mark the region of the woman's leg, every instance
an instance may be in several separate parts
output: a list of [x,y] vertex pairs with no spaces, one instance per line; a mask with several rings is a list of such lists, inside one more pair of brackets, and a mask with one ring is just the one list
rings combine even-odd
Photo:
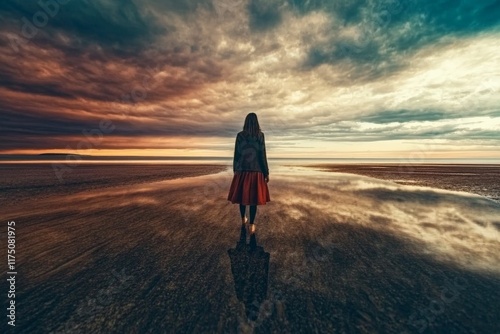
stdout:
[[250,212],[250,224],[253,224],[256,216],[257,206],[258,205],[251,205],[249,210]]
[[246,206],[241,204],[239,206],[241,218],[242,219],[242,223],[244,223],[244,218],[245,216]]
[[257,205],[251,205],[249,210],[250,212],[250,219],[249,230],[251,237],[255,232],[255,226],[254,222],[256,214],[257,209]]

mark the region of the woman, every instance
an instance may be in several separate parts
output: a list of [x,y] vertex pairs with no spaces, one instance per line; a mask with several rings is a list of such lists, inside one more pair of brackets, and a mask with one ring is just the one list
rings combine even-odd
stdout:
[[234,174],[227,199],[234,204],[238,202],[243,226],[248,222],[245,213],[247,204],[249,205],[250,217],[250,232],[254,234],[255,228],[254,222],[258,205],[264,205],[270,201],[269,191],[267,185],[269,181],[269,171],[267,159],[264,134],[260,129],[256,113],[249,113],[245,119],[243,130],[238,133],[236,137],[233,164],[233,168]]

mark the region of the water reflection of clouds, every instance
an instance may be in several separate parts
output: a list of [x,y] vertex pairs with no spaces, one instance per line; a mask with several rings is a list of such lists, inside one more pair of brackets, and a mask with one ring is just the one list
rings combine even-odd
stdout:
[[[302,167],[288,166],[275,166],[275,171],[270,184],[271,197],[274,203],[281,205],[284,213],[293,221],[312,220],[318,215],[323,215],[331,222],[346,222],[383,230],[398,235],[402,234],[422,242],[427,246],[421,252],[430,252],[437,258],[479,268],[499,270],[498,265],[500,258],[500,242],[498,226],[494,224],[500,218],[500,205],[477,195],[449,191],[417,186],[400,185],[390,182],[362,176],[340,173],[327,173]],[[166,181],[157,185],[163,187],[182,187],[186,190],[192,186],[199,190],[198,196],[191,191],[198,199],[200,207],[205,203],[217,200],[224,200],[227,190],[223,185],[229,180],[228,173],[217,174],[179,180]],[[202,189],[206,183],[216,185],[206,194]],[[312,223],[309,228],[313,231],[316,227]]]
[[[393,332],[415,331],[436,304],[434,300],[443,301],[443,311],[432,325],[436,332],[493,332],[497,323],[500,243],[500,204],[479,196],[421,187],[406,186],[362,176],[309,170],[304,168],[283,166],[274,169],[269,184],[271,202],[259,208],[256,221],[259,245],[263,251],[250,253],[252,245],[238,244],[239,209],[226,199],[233,173],[231,169],[216,174],[130,185],[123,179],[107,185],[93,183],[77,188],[67,195],[45,193],[7,207],[7,216],[13,216],[21,224],[24,243],[21,262],[25,264],[25,281],[34,289],[25,296],[27,306],[45,305],[46,296],[65,295],[52,314],[41,308],[42,317],[32,316],[29,323],[46,323],[54,312],[62,314],[94,288],[91,282],[118,267],[135,276],[138,290],[123,294],[117,301],[140,305],[146,296],[153,301],[138,313],[102,313],[109,319],[130,317],[133,321],[122,328],[137,325],[147,329],[160,328],[166,323],[176,324],[178,331],[204,322],[215,328],[225,321],[224,333],[239,325],[242,332],[258,328],[266,331],[303,332],[355,331]],[[174,312],[152,324],[147,318],[143,323],[137,322],[143,315],[156,313],[155,305]],[[214,312],[207,312],[207,301]]]
[[[423,242],[425,248],[417,250],[423,253],[431,254],[437,259],[471,267],[499,272],[500,252],[499,224],[500,218],[500,205],[483,197],[463,192],[456,192],[417,186],[400,185],[390,182],[356,175],[305,170],[299,167],[283,167],[280,173],[272,178],[273,182],[270,186],[272,199],[287,207],[283,210],[293,220],[298,221],[304,219],[314,220],[315,212],[320,212],[329,218],[332,223],[345,223],[365,226]],[[317,209],[313,212],[305,207]]]
[[[299,227],[296,233],[305,233],[313,239],[321,239],[322,245],[334,242],[320,235],[329,224],[349,224],[353,226],[361,226],[417,241],[424,245],[415,251],[431,255],[437,259],[479,269],[486,269],[499,272],[500,252],[500,205],[481,196],[416,186],[400,185],[390,182],[356,175],[318,171],[303,167],[275,166],[269,184],[271,200],[261,211],[268,215],[270,222],[278,216],[290,227]],[[233,172],[229,170],[215,174],[147,183],[130,186],[122,186],[106,189],[97,189],[73,194],[64,198],[49,198],[39,201],[38,208],[57,205],[59,211],[70,210],[88,211],[133,205],[156,206],[170,212],[178,212],[187,216],[212,209],[236,211],[226,198]],[[282,223],[279,229],[271,224],[269,232],[293,234],[293,229],[285,231]]]

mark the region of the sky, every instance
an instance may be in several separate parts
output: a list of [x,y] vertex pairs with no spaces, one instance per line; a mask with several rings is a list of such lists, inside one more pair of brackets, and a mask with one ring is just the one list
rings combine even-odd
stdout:
[[256,112],[265,137],[268,157],[353,158],[397,158],[412,161],[436,158],[500,159],[500,1],[334,0],[185,0],[54,0],[24,1],[2,0],[0,8],[0,154],[76,153],[98,155],[185,156],[232,157],[236,134],[241,131],[246,114]]

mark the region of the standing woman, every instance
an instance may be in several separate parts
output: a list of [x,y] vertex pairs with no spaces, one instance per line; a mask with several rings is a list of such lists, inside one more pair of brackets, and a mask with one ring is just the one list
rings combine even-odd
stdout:
[[271,200],[267,184],[269,181],[269,171],[267,159],[264,134],[260,129],[256,113],[249,113],[245,119],[243,130],[238,133],[236,137],[233,164],[233,168],[234,174],[227,199],[234,204],[238,202],[243,226],[248,222],[245,213],[247,204],[250,207],[250,232],[254,234],[255,230],[254,222],[258,205],[264,205]]

